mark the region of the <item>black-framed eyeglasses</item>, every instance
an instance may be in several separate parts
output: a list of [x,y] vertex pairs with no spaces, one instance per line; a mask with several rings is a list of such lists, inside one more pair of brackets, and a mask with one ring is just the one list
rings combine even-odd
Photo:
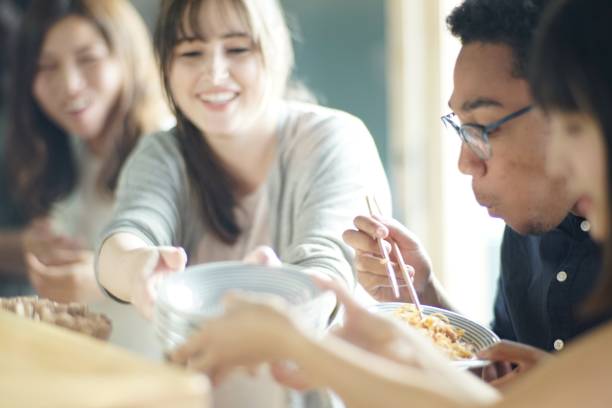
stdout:
[[470,148],[480,159],[485,160],[490,159],[492,155],[491,148],[489,141],[489,135],[507,122],[527,113],[533,109],[532,104],[519,110],[509,114],[498,120],[487,125],[471,124],[458,125],[453,119],[455,114],[451,113],[441,117],[441,121],[447,128],[449,127],[455,130],[464,143],[466,143]]

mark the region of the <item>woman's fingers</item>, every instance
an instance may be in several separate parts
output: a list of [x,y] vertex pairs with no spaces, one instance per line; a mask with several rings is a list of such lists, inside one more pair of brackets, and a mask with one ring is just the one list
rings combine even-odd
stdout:
[[[369,235],[364,232],[356,230],[347,230],[343,233],[342,237],[345,243],[354,249],[355,251],[360,252],[376,254],[380,254],[380,249],[376,240]],[[390,249],[390,247],[386,249]]]
[[271,375],[277,382],[287,387],[300,391],[304,391],[313,388],[313,386],[303,372],[297,367],[291,366],[285,362],[278,362],[271,364],[270,369]]
[[181,247],[156,247],[159,255],[159,262],[156,268],[156,271],[163,272],[172,272],[179,271],[185,268],[187,261],[187,256],[185,250]]
[[354,226],[359,230],[369,235],[371,239],[382,238],[386,238],[389,232],[387,227],[379,220],[375,218],[366,216],[357,216],[354,220]]
[[164,274],[176,272],[184,269],[187,262],[187,256],[183,248],[179,247],[174,247],[167,246],[163,247],[153,247],[140,249],[134,256],[138,256],[137,271],[132,277],[131,303],[135,305],[141,314],[147,319],[151,319],[155,300],[157,296],[157,287]]
[[188,357],[185,362],[187,367],[194,370],[208,373],[212,371],[216,364],[215,357],[217,354],[209,351],[202,351],[204,352],[194,354]]
[[254,250],[247,255],[243,260],[246,263],[259,265],[272,266],[274,267],[283,265],[282,263],[276,254],[273,249],[267,246],[259,246]]

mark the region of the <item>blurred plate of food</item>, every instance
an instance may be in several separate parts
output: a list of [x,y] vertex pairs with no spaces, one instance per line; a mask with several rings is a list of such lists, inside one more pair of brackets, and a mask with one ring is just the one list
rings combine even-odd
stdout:
[[61,303],[35,296],[0,298],[0,310],[11,312],[21,317],[35,321],[39,321],[58,326],[102,340],[108,340],[112,330],[112,324],[110,319],[106,315],[90,311],[87,305],[75,302],[67,303]]

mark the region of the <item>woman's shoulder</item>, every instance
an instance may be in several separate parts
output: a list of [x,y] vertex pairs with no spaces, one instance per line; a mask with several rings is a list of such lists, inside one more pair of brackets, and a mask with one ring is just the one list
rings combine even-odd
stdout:
[[164,130],[160,130],[153,132],[147,134],[140,138],[139,143],[139,147],[160,146],[176,146],[177,144],[175,133],[175,128]]
[[285,104],[287,113],[286,118],[287,124],[296,127],[304,128],[323,127],[327,127],[332,128],[348,126],[363,126],[363,122],[356,116],[341,110],[310,103],[290,101]]
[[302,149],[310,145],[319,149],[331,148],[335,145],[368,141],[372,138],[365,124],[357,117],[349,113],[339,110],[308,103],[294,102],[286,102],[285,117],[280,132],[281,146],[290,151],[298,146]]
[[126,168],[132,169],[139,168],[149,168],[153,166],[157,167],[161,166],[167,169],[172,168],[179,172],[184,171],[184,163],[174,128],[169,130],[154,132],[141,137],[137,145],[131,154],[126,164]]
[[179,147],[175,132],[175,128],[172,129],[159,131],[151,133],[141,137],[134,151],[134,154],[159,155],[172,156],[179,153]]

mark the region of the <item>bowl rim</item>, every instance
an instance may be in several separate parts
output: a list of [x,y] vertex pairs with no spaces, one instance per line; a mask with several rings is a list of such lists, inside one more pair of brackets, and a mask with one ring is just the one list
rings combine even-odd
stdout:
[[[215,316],[215,313],[199,311],[188,311],[178,308],[166,300],[164,287],[167,283],[180,278],[181,274],[188,273],[192,273],[197,270],[201,273],[207,270],[227,269],[234,270],[237,268],[247,268],[255,271],[278,272],[289,272],[298,276],[304,276],[303,282],[309,282],[309,289],[313,289],[313,296],[301,305],[313,303],[323,297],[328,291],[321,290],[312,280],[307,272],[308,268],[297,265],[283,263],[282,265],[276,266],[272,266],[246,263],[239,261],[219,261],[187,266],[184,270],[174,273],[168,275],[161,280],[158,287],[158,292],[154,307],[155,314],[162,310],[166,313],[172,313],[188,319],[193,319],[204,320]],[[237,287],[236,290],[241,290]]]

